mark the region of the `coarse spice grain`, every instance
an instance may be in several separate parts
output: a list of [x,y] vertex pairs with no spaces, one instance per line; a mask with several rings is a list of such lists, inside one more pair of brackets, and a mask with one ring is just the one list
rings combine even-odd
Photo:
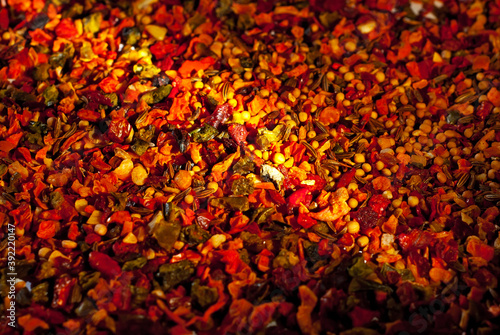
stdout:
[[[7,0],[0,12],[0,236],[5,241],[10,223],[16,235],[16,328],[8,327],[6,317],[0,320],[5,333],[122,334],[136,331],[157,334],[496,334],[499,328],[500,107],[500,2],[480,0],[414,1],[235,1],[82,1]],[[7,268],[7,248],[0,248],[0,267]],[[11,304],[2,289],[2,307]],[[423,313],[437,304],[441,309]]]

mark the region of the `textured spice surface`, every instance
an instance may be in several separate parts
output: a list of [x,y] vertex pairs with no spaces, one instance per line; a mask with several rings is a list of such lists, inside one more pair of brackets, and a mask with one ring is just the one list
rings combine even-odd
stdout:
[[281,1],[144,1],[126,2],[7,0],[8,6],[0,10],[0,229],[1,305],[7,306],[7,223],[16,225],[17,328],[7,327],[4,312],[1,317],[2,333],[47,334],[167,333],[176,334],[494,334],[499,331],[500,315],[499,299],[500,111],[500,1],[492,1]]

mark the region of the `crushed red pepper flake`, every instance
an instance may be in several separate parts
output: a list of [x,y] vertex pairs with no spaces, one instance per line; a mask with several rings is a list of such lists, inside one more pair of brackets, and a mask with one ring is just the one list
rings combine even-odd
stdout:
[[[500,200],[500,2],[491,0],[409,1],[141,1],[130,3],[8,0],[0,15],[0,236],[16,234],[16,326],[8,328],[5,316],[0,320],[7,333],[80,333],[223,334],[280,333],[398,334],[403,333],[496,334],[500,315],[498,284],[500,236],[498,224]],[[6,278],[7,248],[1,249],[2,286]],[[11,301],[2,289],[2,307]]]

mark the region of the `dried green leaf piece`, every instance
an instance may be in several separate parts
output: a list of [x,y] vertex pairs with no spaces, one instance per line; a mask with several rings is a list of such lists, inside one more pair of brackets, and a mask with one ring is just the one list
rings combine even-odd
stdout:
[[157,276],[162,279],[162,284],[164,291],[168,290],[185,281],[191,278],[195,271],[194,266],[189,260],[185,260],[175,263],[167,264],[163,264],[159,269]]
[[179,236],[181,231],[181,224],[174,222],[168,222],[162,219],[156,226],[153,235],[156,239],[161,247],[168,251],[173,247]]
[[95,33],[99,32],[102,19],[102,14],[99,12],[91,14],[83,19],[83,23],[85,32]]
[[49,300],[49,291],[48,293],[49,287],[49,283],[47,282],[42,282],[42,283],[34,287],[33,288],[31,292],[32,293],[32,297],[31,298],[33,302],[43,304],[48,302]]
[[57,103],[58,99],[59,93],[57,89],[54,85],[51,85],[44,90],[43,96],[45,100],[45,105],[47,106],[51,106]]
[[132,145],[131,146],[132,151],[136,153],[137,155],[141,156],[146,152],[149,147],[149,142],[144,141],[140,139],[136,139]]
[[216,288],[212,288],[207,286],[199,285],[200,280],[196,279],[193,283],[191,289],[191,295],[192,301],[199,304],[203,309],[215,303],[219,296]]
[[209,124],[205,124],[201,127],[196,129],[190,133],[192,141],[198,143],[203,143],[208,141],[214,138],[219,133],[217,129]]
[[244,177],[243,177],[233,181],[231,189],[234,195],[235,195],[239,196],[252,194],[254,191],[254,182]]
[[172,85],[164,85],[166,86],[161,86],[154,90],[146,93],[142,95],[141,100],[143,100],[148,104],[155,104],[160,102],[167,97],[170,93],[172,89]]
[[209,239],[210,238],[210,234],[196,224],[193,224],[183,228],[181,233],[180,238],[181,241],[186,243],[190,246],[199,245],[197,244],[203,243]]
[[82,272],[78,274],[79,278],[79,283],[82,287],[83,291],[87,291],[96,286],[100,277],[100,272],[96,271],[97,272]]
[[245,175],[254,171],[255,167],[255,164],[250,157],[246,156],[242,156],[234,165],[233,168],[233,172],[238,174]]
[[48,71],[50,67],[51,66],[47,63],[42,63],[34,68],[32,74],[33,78],[38,81],[43,81],[48,80],[49,76],[49,72]]
[[215,198],[211,199],[211,206],[228,209],[229,210],[240,211],[244,211],[249,210],[249,202],[247,198],[245,197],[224,197],[220,198]]
[[147,258],[143,257],[142,257],[137,258],[137,259],[125,262],[121,269],[124,271],[130,271],[144,267],[147,263]]

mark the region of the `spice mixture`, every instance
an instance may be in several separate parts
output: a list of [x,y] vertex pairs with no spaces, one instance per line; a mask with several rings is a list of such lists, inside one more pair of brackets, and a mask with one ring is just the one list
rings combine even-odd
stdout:
[[0,323],[4,334],[279,334],[495,334],[500,330],[499,265],[500,142],[500,1],[471,0],[413,1],[402,0],[332,1],[160,0],[120,1],[68,0],[7,0],[0,12],[0,153],[1,291],[3,311],[9,306],[7,278],[7,224],[15,225],[17,328],[8,327],[4,312]]

